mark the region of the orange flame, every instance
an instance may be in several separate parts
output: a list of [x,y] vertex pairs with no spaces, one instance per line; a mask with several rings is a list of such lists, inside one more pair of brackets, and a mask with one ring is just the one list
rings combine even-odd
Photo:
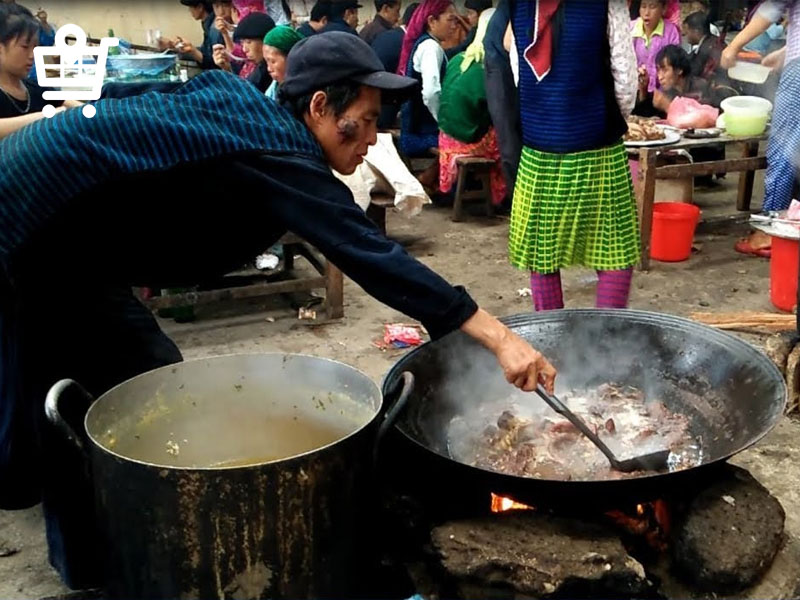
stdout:
[[517,502],[510,498],[501,496],[491,493],[491,511],[494,513],[498,513],[513,510],[533,510],[533,507]]

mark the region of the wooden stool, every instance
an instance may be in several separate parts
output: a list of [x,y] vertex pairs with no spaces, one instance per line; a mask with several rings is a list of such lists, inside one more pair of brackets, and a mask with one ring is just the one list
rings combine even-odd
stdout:
[[[458,172],[457,184],[454,202],[452,220],[457,222],[462,220],[463,212],[463,204],[465,200],[485,199],[487,216],[492,216],[494,212],[491,190],[490,171],[496,164],[494,160],[480,157],[458,157],[456,161]],[[466,184],[468,175],[472,175],[481,182],[481,190],[466,191]]]
[[384,235],[386,234],[386,210],[390,208],[394,207],[394,197],[384,194],[372,194],[370,204],[366,212],[367,216],[375,223]]

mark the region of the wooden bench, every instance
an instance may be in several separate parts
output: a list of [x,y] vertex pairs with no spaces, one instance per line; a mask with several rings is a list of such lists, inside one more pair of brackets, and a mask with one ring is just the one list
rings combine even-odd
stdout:
[[[457,184],[454,201],[452,221],[462,221],[464,201],[481,199],[485,200],[487,216],[492,216],[494,212],[491,189],[490,171],[496,164],[494,160],[481,157],[458,157],[456,161],[458,171]],[[472,191],[466,191],[467,178],[471,175],[481,183],[481,189]]]
[[[184,306],[206,305],[218,302],[261,297],[277,294],[292,293],[322,289],[326,291],[325,304],[326,316],[330,319],[338,319],[344,317],[343,304],[343,274],[337,267],[325,259],[309,244],[290,232],[281,238],[280,242],[284,248],[284,267],[280,274],[293,275],[295,254],[300,255],[308,261],[317,273],[317,276],[286,279],[274,281],[275,273],[246,276],[225,276],[219,283],[219,287],[212,289],[154,297],[145,301],[146,305],[154,310]],[[236,281],[246,281],[244,285],[231,285]]]

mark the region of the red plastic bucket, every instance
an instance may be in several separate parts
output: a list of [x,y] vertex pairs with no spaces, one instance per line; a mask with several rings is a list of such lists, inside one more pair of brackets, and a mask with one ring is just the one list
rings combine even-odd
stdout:
[[700,209],[693,204],[674,202],[662,202],[654,205],[650,253],[652,259],[667,262],[677,262],[686,260],[690,256],[695,231],[700,215]]
[[794,312],[797,302],[798,278],[798,265],[800,261],[800,241],[772,236],[770,267],[770,299],[775,307],[783,311]]

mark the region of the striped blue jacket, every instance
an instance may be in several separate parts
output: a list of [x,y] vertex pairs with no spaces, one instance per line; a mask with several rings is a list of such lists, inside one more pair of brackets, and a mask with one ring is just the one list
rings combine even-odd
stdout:
[[16,249],[50,218],[71,198],[123,175],[166,170],[179,164],[244,153],[295,154],[324,161],[321,149],[306,127],[286,110],[269,100],[252,85],[231,74],[220,71],[207,71],[170,94],[150,93],[130,98],[102,100],[96,103],[97,115],[92,119],[85,119],[78,110],[67,111],[49,120],[38,121],[0,142],[0,264],[6,264]]

